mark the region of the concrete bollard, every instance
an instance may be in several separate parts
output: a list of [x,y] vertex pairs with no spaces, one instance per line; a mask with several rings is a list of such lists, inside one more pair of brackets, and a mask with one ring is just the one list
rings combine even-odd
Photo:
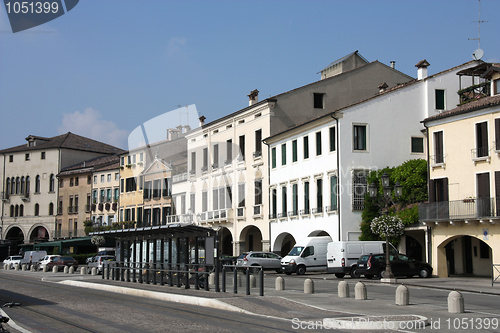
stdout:
[[[97,267],[92,267],[91,271],[91,275],[96,276],[94,275],[98,275],[97,272]],[[103,269],[107,271],[108,269],[109,268],[105,268]]]
[[285,290],[285,279],[284,281],[283,277],[280,276],[276,278],[275,285],[275,289],[278,290]]
[[74,274],[75,269],[72,265],[71,267],[69,267],[68,273],[70,274]]
[[37,270],[35,265],[31,265],[31,272],[36,272]]
[[87,268],[85,267],[80,267],[80,273],[81,275],[85,275],[87,272]]
[[69,267],[68,266],[64,266],[63,271],[64,274],[68,274],[69,270]]
[[213,272],[209,274],[208,281],[209,285],[215,285],[215,273]]
[[304,281],[304,293],[307,294],[314,294],[314,283],[312,279],[308,278]]
[[53,274],[54,273],[58,273],[58,266],[56,265],[54,265],[52,269]]
[[46,264],[42,269],[43,272],[48,272],[48,267]]
[[10,268],[11,267],[7,264],[4,264],[3,267],[4,270],[9,270]]
[[250,288],[256,288],[256,278],[254,274],[250,274],[249,279],[250,284]]
[[242,276],[241,274],[237,274],[237,285],[238,287],[242,287]]
[[343,280],[339,282],[338,287],[338,297],[341,298],[349,298],[349,286],[347,282]]
[[464,313],[464,299],[461,293],[457,291],[451,291],[448,296],[448,312],[451,313]]
[[[107,266],[103,268],[103,273],[101,273],[105,276],[103,277],[107,277],[111,274],[108,274],[109,268],[108,266]],[[92,272],[95,267],[89,270],[91,271],[89,271],[92,275],[97,275],[97,267],[96,270],[95,274],[92,273],[94,272]]]
[[27,264],[23,264],[22,267],[22,271],[26,271],[27,269]]
[[409,300],[410,296],[409,291],[407,287],[403,285],[400,285],[396,290],[396,305],[399,305],[404,306],[409,305]]
[[21,268],[20,264],[15,264],[14,269],[14,270],[19,271]]
[[366,300],[367,298],[367,292],[366,285],[362,282],[358,282],[355,286],[355,299],[358,300]]

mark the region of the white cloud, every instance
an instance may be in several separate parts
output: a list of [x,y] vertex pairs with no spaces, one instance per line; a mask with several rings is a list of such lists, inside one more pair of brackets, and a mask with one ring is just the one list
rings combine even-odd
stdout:
[[102,116],[100,112],[92,108],[87,108],[82,112],[78,111],[63,114],[62,122],[58,129],[60,134],[70,132],[96,140],[121,148],[127,147],[127,138],[130,132],[118,128],[117,124],[111,121],[102,119]]
[[181,48],[186,45],[187,40],[183,37],[171,37],[166,49],[166,52],[168,56],[172,56],[179,52],[180,52]]

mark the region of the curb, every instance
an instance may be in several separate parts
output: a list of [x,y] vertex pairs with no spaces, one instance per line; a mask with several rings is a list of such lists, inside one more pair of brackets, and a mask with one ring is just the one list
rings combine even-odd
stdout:
[[370,330],[407,330],[424,329],[428,324],[428,318],[418,315],[396,315],[392,316],[376,316],[333,318],[327,318],[323,319],[323,327],[335,329]]
[[215,299],[199,297],[164,293],[132,288],[115,286],[93,283],[70,280],[65,280],[57,283],[73,286],[105,291],[149,298],[171,302],[207,307],[223,310],[248,314],[253,314],[250,312],[228,304]]

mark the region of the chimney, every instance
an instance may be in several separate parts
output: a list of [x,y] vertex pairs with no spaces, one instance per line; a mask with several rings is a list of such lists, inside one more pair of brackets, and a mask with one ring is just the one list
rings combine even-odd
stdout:
[[385,82],[384,82],[378,86],[379,92],[380,93],[384,92],[388,87],[387,83]]
[[418,80],[422,80],[426,78],[427,78],[427,67],[431,65],[424,59],[415,65],[416,68],[417,66],[417,76]]
[[250,106],[258,102],[258,95],[259,91],[256,89],[252,91],[251,91],[249,95],[247,95],[249,98],[249,106]]
[[397,62],[393,61],[390,61],[391,67],[391,68],[395,69],[395,63]]
[[200,118],[199,116],[199,126],[202,127],[204,125],[206,117],[205,116],[201,116]]

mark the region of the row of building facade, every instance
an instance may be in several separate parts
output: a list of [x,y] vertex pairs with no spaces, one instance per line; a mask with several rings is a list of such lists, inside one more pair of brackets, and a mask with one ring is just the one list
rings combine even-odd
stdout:
[[[91,150],[47,143],[58,138],[27,137],[27,145],[2,150],[2,239],[9,244],[29,244],[43,240],[77,237],[85,234],[85,225],[101,230],[110,227],[131,229],[185,222],[218,230],[221,255],[233,256],[245,251],[264,250],[284,255],[301,237],[327,235],[333,240],[357,240],[361,234],[360,225],[367,185],[366,177],[370,171],[398,165],[410,159],[423,158],[429,161],[429,202],[419,206],[421,223],[408,228],[400,244],[400,251],[417,253],[419,257],[432,263],[438,275],[465,274],[488,275],[495,255],[500,251],[493,243],[498,234],[496,197],[499,192],[496,142],[500,132],[498,66],[480,61],[471,61],[433,75],[427,75],[428,62],[424,60],[417,64],[417,80],[377,61],[369,62],[356,51],[332,63],[321,71],[321,80],[260,101],[257,89],[249,93],[249,106],[211,122],[200,116],[200,126],[194,129],[183,126],[166,130],[166,140],[124,151],[106,146]],[[468,205],[468,215],[455,214],[461,203]],[[85,139],[70,133],[66,136]]]

